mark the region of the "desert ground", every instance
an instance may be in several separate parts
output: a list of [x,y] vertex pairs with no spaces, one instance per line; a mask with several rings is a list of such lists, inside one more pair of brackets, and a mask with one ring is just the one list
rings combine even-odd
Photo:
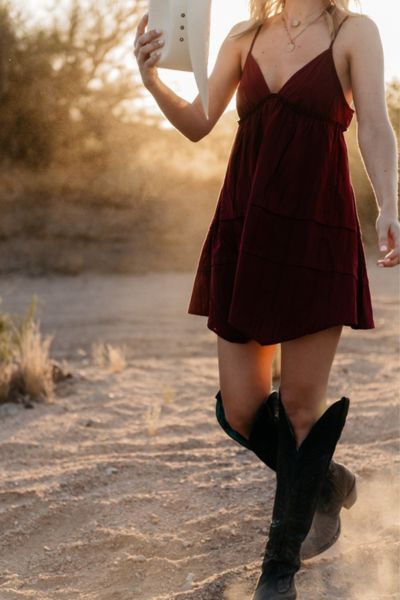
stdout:
[[[46,277],[2,276],[0,283],[3,310],[24,311],[34,294],[38,295],[41,327],[44,334],[52,334],[51,356],[67,365],[72,376],[59,383],[52,403],[35,403],[33,410],[12,402],[0,405],[0,450],[2,469],[0,475],[0,600],[250,600],[258,576],[272,509],[275,475],[257,457],[226,436],[217,423],[214,410],[218,381],[216,335],[206,328],[206,318],[186,314],[194,274],[169,272],[160,274],[52,276]],[[377,329],[357,331],[345,326],[332,369],[328,393],[329,403],[347,394],[351,401],[349,416],[334,458],[351,468],[358,477],[358,501],[349,511],[342,510],[342,536],[330,550],[303,564],[296,578],[300,600],[377,600],[400,599],[399,560],[400,505],[399,448],[399,268],[378,269],[375,256],[367,260]],[[126,365],[120,371],[95,364],[92,347],[100,341],[126,350]]]

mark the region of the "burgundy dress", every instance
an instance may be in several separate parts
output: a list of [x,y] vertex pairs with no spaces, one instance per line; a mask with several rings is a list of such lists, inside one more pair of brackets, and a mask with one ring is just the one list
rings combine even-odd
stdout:
[[354,112],[345,99],[333,58],[333,44],[293,74],[277,93],[271,93],[251,49],[262,26],[258,27],[250,47],[237,91],[236,104],[239,117],[237,130],[215,212],[201,251],[188,310],[189,314],[208,316],[207,327],[229,342],[244,343],[253,339],[264,345],[279,343],[340,324],[357,329],[375,328],[361,232],[350,175],[346,143],[343,133],[349,126]]

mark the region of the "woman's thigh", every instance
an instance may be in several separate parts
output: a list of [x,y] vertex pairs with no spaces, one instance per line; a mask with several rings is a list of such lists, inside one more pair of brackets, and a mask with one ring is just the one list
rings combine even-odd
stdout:
[[343,325],[338,325],[298,338],[281,343],[281,374],[280,389],[282,401],[289,416],[302,418],[311,422],[316,421],[326,408],[326,394],[330,372],[342,330]]
[[217,342],[220,390],[226,417],[232,427],[238,430],[244,435],[250,430],[249,426],[258,408],[271,390],[272,382],[272,363],[277,344],[262,346],[254,340],[243,344],[230,342],[218,336]]

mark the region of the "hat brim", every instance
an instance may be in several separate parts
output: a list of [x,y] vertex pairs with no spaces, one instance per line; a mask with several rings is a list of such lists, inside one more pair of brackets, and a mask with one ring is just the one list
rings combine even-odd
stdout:
[[209,118],[208,67],[209,45],[211,19],[211,0],[204,0],[201,2],[198,0],[187,0],[188,6],[188,37],[190,57],[193,71],[206,117]]

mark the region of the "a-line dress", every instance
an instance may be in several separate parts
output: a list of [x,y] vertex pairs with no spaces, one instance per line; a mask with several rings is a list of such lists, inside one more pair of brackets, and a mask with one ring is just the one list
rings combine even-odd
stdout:
[[338,27],[330,46],[294,73],[276,93],[272,93],[251,50],[262,25],[257,28],[248,52],[236,95],[238,126],[214,215],[201,250],[188,309],[189,314],[208,316],[207,327],[227,341],[241,343],[254,339],[262,345],[275,344],[340,324],[356,329],[371,329],[375,327],[361,231],[349,170],[348,154],[344,134],[352,119],[354,111],[345,98],[333,58],[333,43],[346,16]]

